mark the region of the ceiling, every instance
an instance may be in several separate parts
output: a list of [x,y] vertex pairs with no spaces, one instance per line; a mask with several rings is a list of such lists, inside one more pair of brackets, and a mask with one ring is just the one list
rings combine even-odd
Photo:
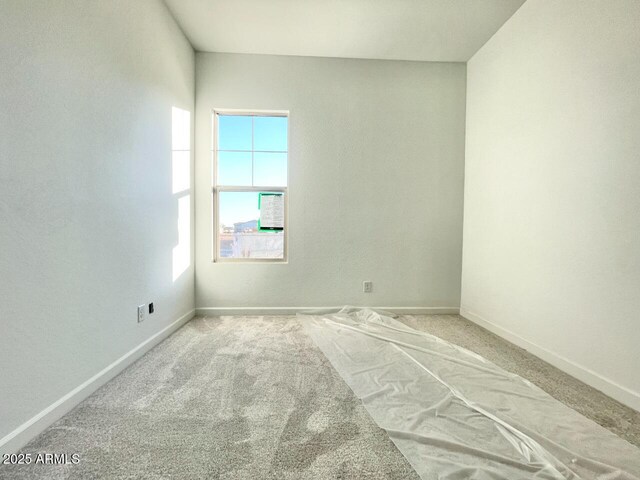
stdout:
[[526,0],[164,0],[197,51],[382,59],[429,61],[467,61],[513,14]]

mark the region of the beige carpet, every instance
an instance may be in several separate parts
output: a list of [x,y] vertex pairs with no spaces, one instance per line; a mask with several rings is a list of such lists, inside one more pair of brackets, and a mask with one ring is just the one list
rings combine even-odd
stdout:
[[22,452],[78,453],[81,461],[77,465],[59,466],[32,465],[19,467],[0,466],[0,479],[300,479],[414,479],[418,477],[384,432],[376,426],[359,401],[302,329],[296,317],[227,317],[194,319],[25,447]]
[[[28,453],[78,453],[81,461],[77,465],[55,466],[0,466],[0,479],[328,479],[417,479],[416,474],[383,431],[375,425],[357,399],[306,334],[295,317],[226,317],[194,319],[22,449]],[[640,447],[640,415],[459,316],[407,316],[400,319],[409,326],[428,332],[476,352],[504,368],[525,377],[571,407],[634,444]]]
[[527,379],[558,400],[634,445],[640,448],[640,413],[622,404],[545,362],[524,350],[508,342],[458,315],[421,315],[419,316],[403,316],[398,319],[412,328],[430,333],[450,342],[461,346],[479,354],[504,369]]

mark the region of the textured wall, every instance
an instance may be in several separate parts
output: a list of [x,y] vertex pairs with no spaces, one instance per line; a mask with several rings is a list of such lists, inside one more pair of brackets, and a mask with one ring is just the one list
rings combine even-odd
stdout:
[[[172,192],[172,106],[194,111],[194,52],[160,0],[69,1],[57,0],[35,1],[5,0],[0,3],[0,229],[0,439],[194,307],[193,267],[173,282],[172,251],[178,240],[177,224],[178,202]],[[136,319],[136,306],[154,300],[157,313],[138,326]]]
[[[196,307],[300,307],[348,304],[387,306],[459,307],[461,252],[465,100],[465,64],[426,63],[198,53],[196,57],[196,186]],[[211,262],[212,228],[211,184],[211,110],[215,108],[290,110],[290,145],[289,260],[288,264],[215,264]],[[373,280],[374,293],[362,294],[362,280]]]
[[640,330],[637,323],[640,304],[640,133],[640,28],[640,3],[635,0],[529,0],[468,63],[467,137],[462,305],[465,313],[492,323],[499,331],[593,385],[640,409]]

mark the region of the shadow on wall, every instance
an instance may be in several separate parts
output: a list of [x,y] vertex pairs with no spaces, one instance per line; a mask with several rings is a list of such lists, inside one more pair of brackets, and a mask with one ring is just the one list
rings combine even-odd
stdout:
[[191,136],[190,123],[190,112],[173,106],[172,111],[172,192],[178,203],[178,217],[177,221],[178,243],[173,249],[172,269],[174,282],[188,269],[191,263],[191,240],[190,236],[191,226],[191,198],[190,191],[191,185],[190,164],[191,150],[190,140]]

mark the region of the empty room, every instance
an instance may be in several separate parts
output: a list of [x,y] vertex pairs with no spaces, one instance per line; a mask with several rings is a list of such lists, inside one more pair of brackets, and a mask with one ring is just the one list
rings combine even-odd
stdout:
[[640,0],[0,0],[0,479],[151,479],[640,480]]

